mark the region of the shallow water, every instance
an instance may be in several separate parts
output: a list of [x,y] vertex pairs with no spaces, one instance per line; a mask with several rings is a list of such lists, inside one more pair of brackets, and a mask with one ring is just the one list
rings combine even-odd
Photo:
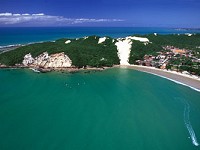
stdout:
[[171,81],[149,74],[129,69],[124,69],[114,68],[102,72],[90,73],[81,73],[69,74],[55,73],[40,74],[34,73],[30,70],[14,69],[16,70],[0,70],[0,150],[11,150],[15,149],[26,150],[41,150],[45,149],[54,150],[52,149],[61,150],[65,149],[72,150],[76,149],[91,150],[108,150],[137,149],[142,150],[146,149],[167,150],[173,150],[182,149],[180,150],[198,149],[199,147],[195,146],[194,139],[198,143],[200,140],[200,98],[200,93],[189,88],[175,83]]

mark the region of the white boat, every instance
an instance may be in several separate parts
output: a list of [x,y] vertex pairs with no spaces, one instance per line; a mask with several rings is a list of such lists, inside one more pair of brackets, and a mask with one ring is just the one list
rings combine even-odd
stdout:
[[40,73],[40,71],[34,68],[30,68],[31,70],[37,73]]

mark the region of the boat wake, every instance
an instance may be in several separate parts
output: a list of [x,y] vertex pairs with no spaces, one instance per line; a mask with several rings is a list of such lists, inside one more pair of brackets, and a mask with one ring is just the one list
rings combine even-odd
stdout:
[[192,127],[189,116],[190,112],[190,107],[189,103],[184,100],[183,99],[184,107],[184,122],[187,129],[190,135],[190,137],[192,141],[192,142],[195,146],[199,146],[199,144],[195,135],[195,133]]

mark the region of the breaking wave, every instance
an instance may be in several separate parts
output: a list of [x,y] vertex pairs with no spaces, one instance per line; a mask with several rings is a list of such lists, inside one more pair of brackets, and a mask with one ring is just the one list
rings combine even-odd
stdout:
[[17,44],[15,45],[10,45],[4,46],[0,46],[0,49],[9,48],[13,47],[22,46],[21,44]]
[[171,81],[178,84],[189,87],[190,88],[198,92],[200,92],[200,89],[198,89],[183,83],[172,79],[164,76],[153,73],[145,71],[142,71],[153,75],[154,75],[158,76]]

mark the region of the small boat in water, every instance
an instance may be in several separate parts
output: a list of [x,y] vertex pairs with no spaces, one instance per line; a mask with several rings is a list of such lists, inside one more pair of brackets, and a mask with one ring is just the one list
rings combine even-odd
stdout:
[[37,73],[40,73],[40,71],[34,68],[30,68],[31,70]]

